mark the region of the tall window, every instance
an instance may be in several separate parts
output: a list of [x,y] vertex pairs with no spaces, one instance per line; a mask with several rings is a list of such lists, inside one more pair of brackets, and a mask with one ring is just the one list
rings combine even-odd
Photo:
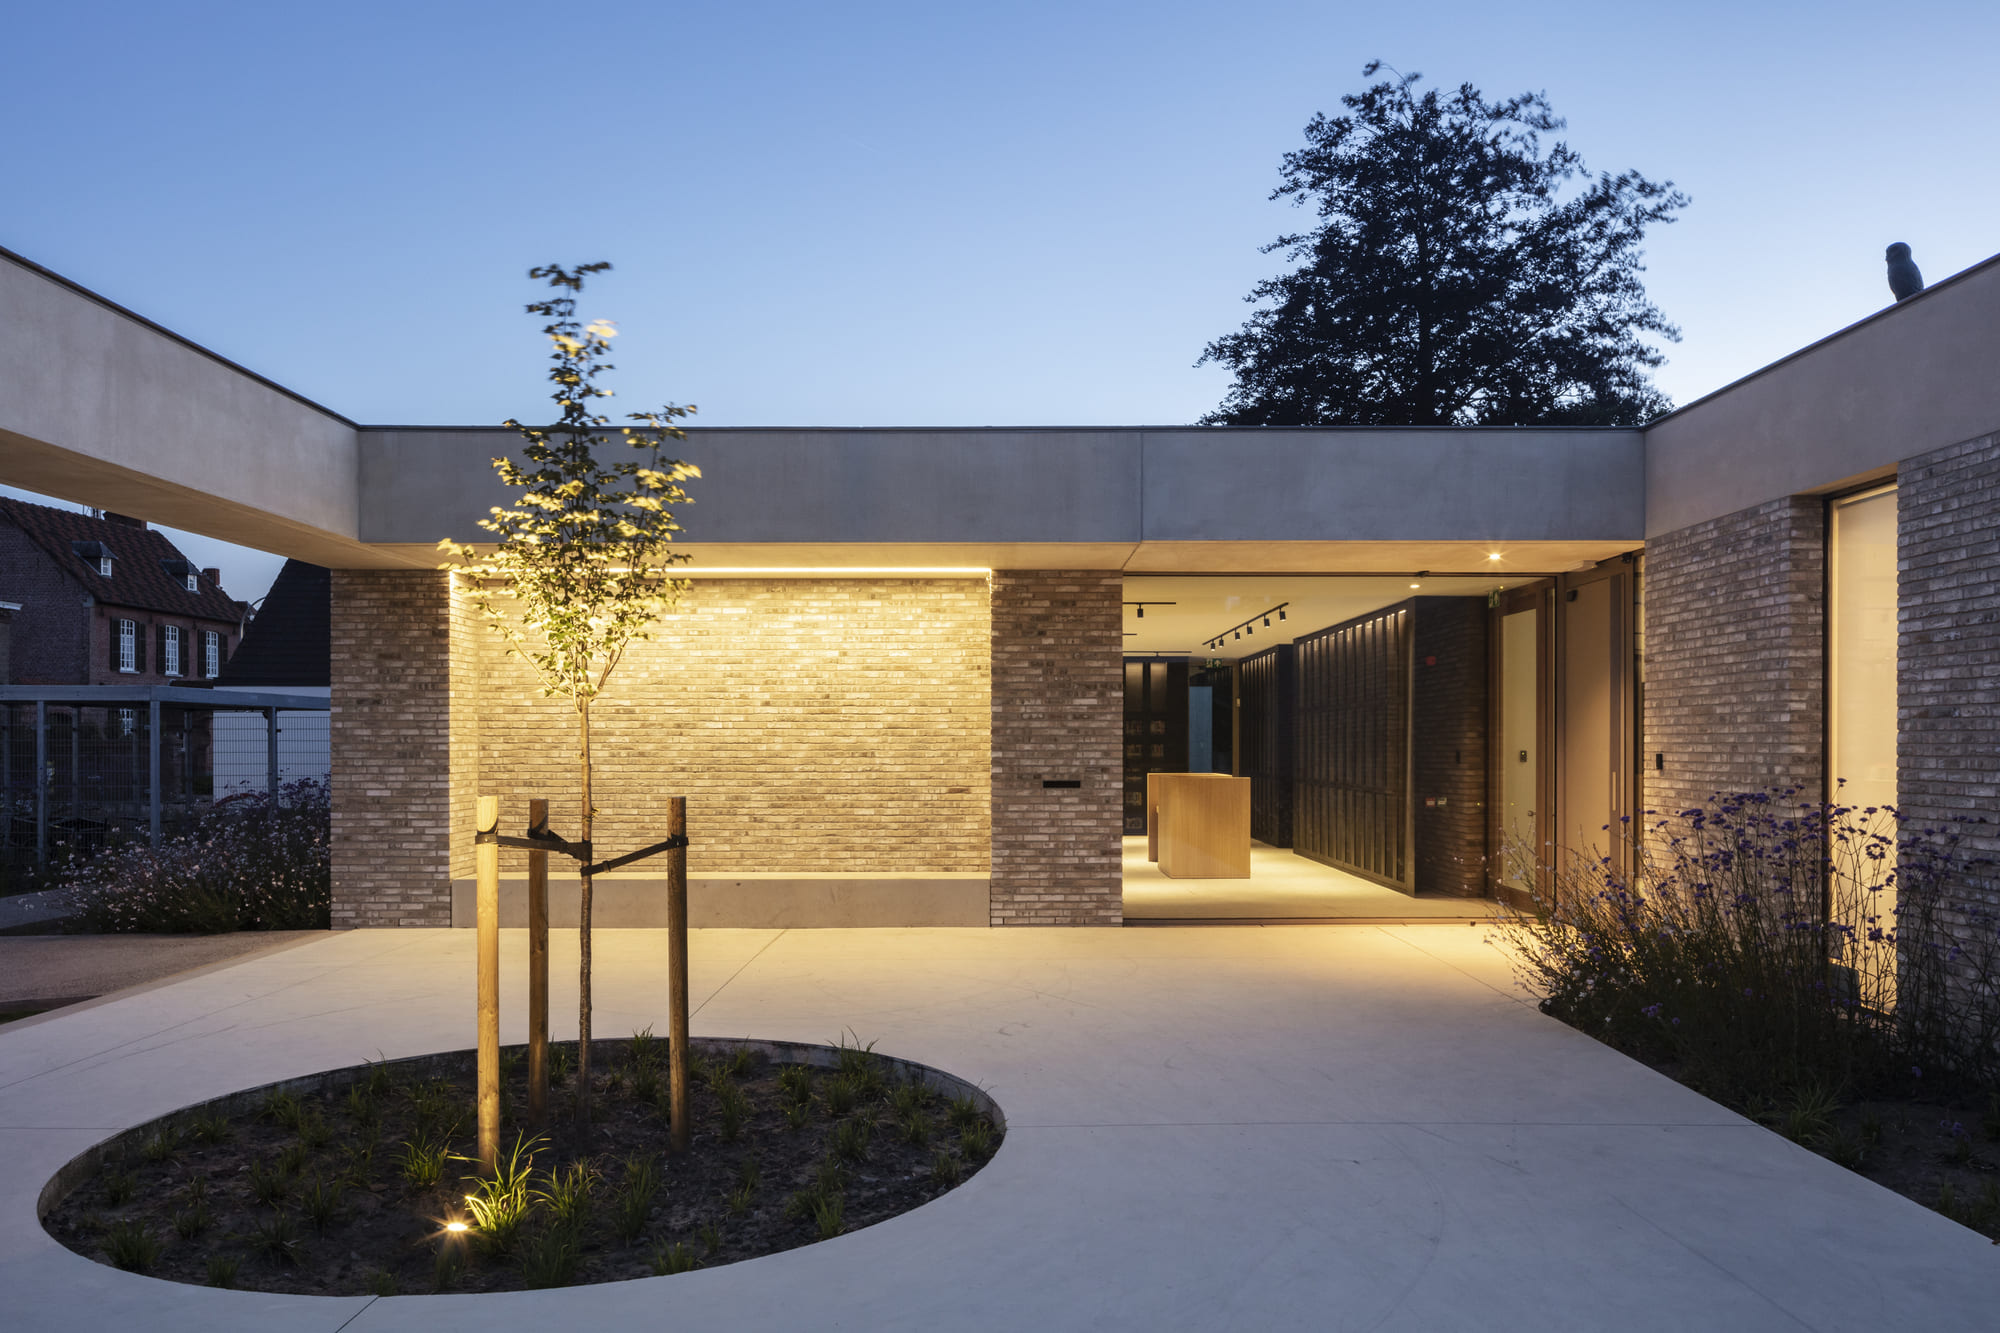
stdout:
[[137,625],[132,619],[119,619],[118,624],[118,670],[122,672],[136,672]]
[[205,677],[212,679],[218,676],[221,662],[221,654],[220,633],[216,631],[203,631],[203,640],[204,666],[203,673]]
[[118,709],[119,729],[120,737],[130,737],[136,729],[137,717],[137,710],[129,707]]
[[182,674],[182,630],[177,626],[166,626],[164,632],[164,647],[162,669],[164,674],[170,676],[178,676]]
[[[1859,811],[1893,805],[1898,798],[1898,649],[1897,492],[1892,485],[1831,501],[1828,530],[1827,716],[1828,800]],[[1894,888],[1858,889],[1836,877],[1832,884],[1834,915],[1855,930],[1859,948],[1842,961],[1884,980],[1894,977],[1895,949],[1870,942],[1872,931],[1890,932],[1896,922]],[[1889,859],[1863,868],[1868,879],[1879,886],[1895,868],[1893,847]],[[1853,824],[1894,835],[1882,816],[1855,815]]]

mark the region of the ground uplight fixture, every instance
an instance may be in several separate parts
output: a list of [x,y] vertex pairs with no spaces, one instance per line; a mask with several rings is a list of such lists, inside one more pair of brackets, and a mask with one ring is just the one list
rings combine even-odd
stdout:
[[453,1220],[445,1223],[444,1230],[450,1233],[464,1233],[470,1230],[469,1225],[463,1221]]

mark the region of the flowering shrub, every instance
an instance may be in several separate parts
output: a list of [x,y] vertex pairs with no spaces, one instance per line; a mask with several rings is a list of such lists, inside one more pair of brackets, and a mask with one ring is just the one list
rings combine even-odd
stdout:
[[1716,796],[1704,807],[1659,820],[1627,850],[1631,873],[1621,874],[1611,857],[1564,856],[1524,878],[1551,886],[1532,912],[1509,912],[1501,930],[1524,984],[1544,996],[1543,1010],[1634,1055],[1676,1065],[1679,1077],[1720,1100],[1737,1103],[1808,1085],[1886,1090],[1924,1079],[2000,1087],[2000,921],[1991,911],[1950,902],[1945,890],[1979,865],[1960,856],[1956,830],[1913,827],[1893,808],[1799,802],[1794,790]]
[[165,840],[158,849],[139,844],[108,849],[90,859],[74,858],[64,870],[80,927],[95,931],[182,933],[209,933],[251,929],[324,929],[330,927],[330,792],[326,780],[308,779],[285,784],[274,797],[260,792],[229,798],[208,809],[189,833]]

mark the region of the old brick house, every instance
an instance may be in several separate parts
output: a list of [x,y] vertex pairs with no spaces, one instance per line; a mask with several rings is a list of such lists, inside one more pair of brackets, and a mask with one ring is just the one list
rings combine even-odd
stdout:
[[244,607],[221,588],[217,569],[198,569],[161,533],[136,520],[108,514],[102,518],[0,496],[0,598],[19,604],[10,628],[8,685],[120,685],[197,684],[215,680],[240,638]]

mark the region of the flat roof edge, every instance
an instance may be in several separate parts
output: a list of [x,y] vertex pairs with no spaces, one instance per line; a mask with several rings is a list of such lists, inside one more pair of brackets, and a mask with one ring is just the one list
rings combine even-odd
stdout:
[[55,284],[76,295],[204,357],[334,421],[353,429],[362,429],[353,420],[152,320],[110,300],[96,292],[0,245],[0,258]]

